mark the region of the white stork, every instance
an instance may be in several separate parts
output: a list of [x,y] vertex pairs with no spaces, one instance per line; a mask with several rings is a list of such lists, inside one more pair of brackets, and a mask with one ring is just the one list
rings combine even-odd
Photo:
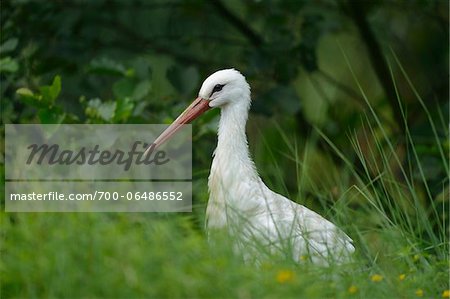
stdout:
[[206,211],[207,221],[206,225],[209,232],[216,229],[226,229],[236,239],[235,248],[244,252],[245,259],[250,259],[260,255],[261,247],[272,253],[283,253],[298,262],[309,260],[322,264],[330,264],[330,261],[340,263],[346,260],[354,250],[351,239],[335,225],[316,213],[270,190],[262,181],[249,154],[248,145],[245,129],[251,102],[250,87],[243,75],[235,69],[226,69],[215,72],[204,81],[197,98],[155,141],[155,146],[161,145],[185,124],[190,122],[209,109],[217,107],[221,109],[221,114],[218,131],[218,143],[214,154],[208,183],[210,196]]

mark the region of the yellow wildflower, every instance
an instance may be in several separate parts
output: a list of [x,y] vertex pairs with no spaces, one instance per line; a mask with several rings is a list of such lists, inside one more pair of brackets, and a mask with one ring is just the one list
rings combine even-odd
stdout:
[[403,281],[406,277],[406,275],[404,274],[400,274],[398,278],[399,278],[400,281]]
[[417,289],[415,293],[418,297],[422,297],[424,295],[424,291],[421,289]]
[[276,278],[277,282],[282,283],[290,282],[293,281],[294,276],[294,272],[290,270],[280,270],[277,274]]
[[351,294],[355,294],[358,290],[358,289],[355,285],[351,285],[348,289],[348,292]]
[[444,290],[442,294],[442,298],[450,298],[450,289],[448,290]]
[[371,280],[374,282],[381,282],[384,278],[383,276],[378,274],[375,274],[371,276]]
[[419,261],[420,257],[421,256],[417,254],[413,256],[413,261],[415,262]]

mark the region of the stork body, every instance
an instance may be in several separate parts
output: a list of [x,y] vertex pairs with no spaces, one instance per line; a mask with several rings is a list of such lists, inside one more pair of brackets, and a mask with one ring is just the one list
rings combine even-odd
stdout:
[[[233,69],[217,71],[204,81],[196,100],[154,143],[162,143],[174,133],[180,125],[191,121],[209,108],[219,107],[221,111],[218,133],[218,143],[215,151],[208,183],[210,195],[206,213],[208,231],[224,229],[235,237],[237,249],[245,247],[247,253],[254,255],[258,248],[265,248],[272,253],[289,251],[292,258],[297,261],[308,259],[322,264],[331,261],[340,262],[345,260],[354,250],[351,239],[336,226],[318,214],[270,190],[262,181],[249,154],[245,128],[251,103],[250,88],[243,75]],[[248,251],[248,247],[254,247],[255,250]]]

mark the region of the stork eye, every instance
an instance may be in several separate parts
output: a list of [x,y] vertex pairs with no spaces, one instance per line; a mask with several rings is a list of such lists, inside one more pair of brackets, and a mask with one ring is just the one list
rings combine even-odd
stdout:
[[210,96],[216,92],[217,92],[221,91],[225,84],[216,84],[213,89]]

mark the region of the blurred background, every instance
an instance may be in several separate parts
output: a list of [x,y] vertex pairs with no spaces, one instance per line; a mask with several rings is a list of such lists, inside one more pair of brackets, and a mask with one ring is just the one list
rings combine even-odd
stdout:
[[[386,209],[385,216],[402,226],[415,227],[407,231],[418,237],[413,248],[428,248],[441,242],[433,237],[448,235],[448,199],[449,101],[448,72],[449,2],[445,0],[401,1],[347,1],[343,0],[279,1],[218,1],[71,0],[61,1],[5,0],[1,2],[0,66],[2,123],[169,123],[195,98],[203,80],[215,70],[234,67],[244,74],[251,85],[253,102],[247,130],[251,152],[261,176],[272,189],[329,217],[335,214],[333,210],[342,200],[351,211],[366,211],[359,214],[344,213],[340,222],[355,222],[362,239],[369,240],[368,257],[387,244],[380,240],[379,230],[384,220],[364,209],[369,204],[351,187],[360,183],[373,189],[371,194],[382,194],[387,201],[379,204]],[[211,111],[193,123],[194,210],[190,215],[162,214],[130,215],[38,215],[2,214],[4,236],[9,233],[4,247],[2,269],[20,277],[26,273],[18,261],[22,259],[31,262],[33,255],[15,256],[12,249],[25,244],[33,244],[44,252],[36,237],[62,239],[55,245],[67,249],[63,242],[75,237],[81,245],[92,246],[77,237],[83,228],[92,229],[90,236],[98,236],[106,222],[114,227],[118,236],[126,235],[126,230],[143,223],[165,223],[174,217],[183,219],[179,226],[203,237],[204,210],[207,200],[207,178],[215,143],[219,111]],[[46,283],[21,294],[20,279],[8,278],[3,291],[12,296],[54,294]],[[87,257],[65,253],[59,262],[44,257],[37,267],[42,270]],[[412,223],[401,222],[405,215],[390,211],[390,200],[396,201]],[[128,278],[136,262],[132,260],[120,267]],[[389,180],[376,185],[381,173],[389,173]],[[28,232],[20,223],[34,226],[36,232]],[[72,232],[54,231],[58,223]],[[430,222],[426,225],[414,225],[421,217]],[[140,250],[147,246],[143,238],[136,247]],[[412,197],[414,201],[413,208],[405,208]],[[442,258],[441,253],[427,253]],[[417,216],[417,205],[423,213]],[[110,253],[113,259],[120,251]]]

